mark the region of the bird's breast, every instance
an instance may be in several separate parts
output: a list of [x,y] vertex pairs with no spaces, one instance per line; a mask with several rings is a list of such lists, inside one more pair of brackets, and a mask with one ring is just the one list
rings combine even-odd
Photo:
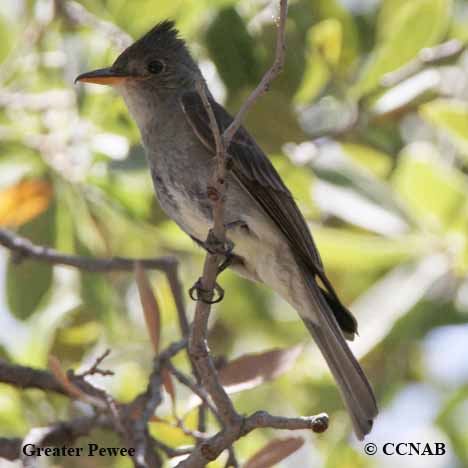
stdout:
[[[188,172],[182,168],[171,170],[167,165],[158,168],[158,165],[153,165],[151,172],[154,186],[157,197],[161,207],[169,217],[175,221],[184,231],[190,235],[199,239],[206,239],[210,225],[212,224],[212,212],[211,203],[203,187],[203,176],[193,171]],[[191,177],[187,176],[191,173]]]

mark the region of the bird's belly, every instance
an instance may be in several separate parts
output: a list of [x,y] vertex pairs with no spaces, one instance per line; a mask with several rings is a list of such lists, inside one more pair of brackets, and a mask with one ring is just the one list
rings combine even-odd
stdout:
[[254,218],[246,218],[246,222],[249,227],[248,233],[240,227],[228,232],[227,236],[234,244],[234,254],[243,259],[242,269],[234,268],[242,275],[254,280],[260,281],[273,289],[284,299],[297,309],[302,309],[304,296],[303,289],[303,282],[295,260],[285,240],[276,228],[259,214]]
[[211,218],[198,201],[191,199],[190,200],[185,196],[181,194],[178,214],[174,219],[179,226],[187,233],[193,237],[201,241],[205,241],[212,223]]
[[201,197],[195,186],[188,186],[175,182],[176,178],[168,175],[164,176],[161,172],[152,170],[152,177],[157,198],[161,207],[166,214],[179,225],[180,228],[190,235],[201,240],[205,241],[211,221],[211,208],[209,200],[205,197]]

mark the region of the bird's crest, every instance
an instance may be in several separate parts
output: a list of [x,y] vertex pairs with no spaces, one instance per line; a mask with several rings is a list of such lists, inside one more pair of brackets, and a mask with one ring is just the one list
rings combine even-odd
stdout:
[[175,22],[167,20],[157,24],[134,44],[146,49],[146,48],[150,49],[156,47],[161,49],[172,48],[178,48],[184,45],[184,41],[178,37],[179,32],[175,27]]
[[134,43],[122,52],[113,65],[117,68],[125,68],[131,58],[144,58],[155,53],[161,56],[169,56],[185,47],[184,41],[178,36],[179,32],[175,27],[175,22],[168,20],[159,23]]

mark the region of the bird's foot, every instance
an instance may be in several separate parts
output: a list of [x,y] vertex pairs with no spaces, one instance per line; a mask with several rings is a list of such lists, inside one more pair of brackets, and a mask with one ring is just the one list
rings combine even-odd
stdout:
[[237,227],[240,227],[245,230],[248,230],[248,226],[246,222],[242,220],[239,220],[228,223],[227,223],[224,225],[226,230],[230,230]]
[[[226,239],[225,245],[225,249],[223,254],[225,258],[218,268],[218,275],[221,273],[231,265],[234,257],[233,253],[235,245],[230,239]],[[226,232],[233,229],[239,227],[244,230],[249,230],[248,225],[242,220],[238,220],[225,224]]]
[[190,288],[189,293],[190,298],[195,301],[201,301],[207,304],[211,305],[222,301],[225,293],[223,288],[219,284],[215,283],[213,290],[208,290],[203,287],[201,278],[199,278],[195,284]]
[[230,266],[233,260],[234,256],[233,252],[234,250],[234,243],[228,239],[226,239],[226,243],[225,250],[223,254],[225,258],[224,259],[220,264],[218,267],[218,275],[221,273]]
[[225,238],[224,242],[220,241],[210,229],[207,240],[204,244],[205,249],[210,253],[214,255],[220,255],[224,256],[224,260],[221,263],[218,268],[218,275],[231,265],[233,257],[234,244],[230,239]]

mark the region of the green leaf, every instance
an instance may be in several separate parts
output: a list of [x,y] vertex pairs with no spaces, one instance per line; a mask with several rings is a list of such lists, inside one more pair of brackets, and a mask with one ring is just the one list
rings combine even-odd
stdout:
[[116,204],[119,204],[133,216],[140,218],[148,218],[151,213],[152,205],[154,198],[154,192],[147,168],[142,171],[116,171],[110,170],[103,176],[99,174],[89,178],[89,182],[97,186],[103,190],[109,198],[113,200]]
[[3,62],[8,55],[11,51],[12,46],[15,42],[15,37],[14,30],[11,25],[4,16],[0,16],[0,63]]
[[0,189],[2,189],[17,183],[21,180],[28,177],[38,177],[43,173],[44,169],[43,161],[38,158],[36,153],[18,144],[9,144],[2,141],[2,151],[0,159]]
[[326,228],[318,226],[313,226],[312,230],[315,240],[327,267],[335,270],[361,272],[382,270],[421,256],[430,251],[431,246],[422,236],[410,235],[398,237],[383,237],[340,229]]
[[329,80],[332,74],[335,78],[338,73],[346,73],[358,57],[359,49],[359,39],[358,30],[351,14],[337,0],[321,0],[317,6],[317,14],[321,20],[307,31],[307,37],[306,64],[301,83],[294,99],[297,104],[304,104],[313,100]]
[[[436,254],[430,255],[436,248],[432,240],[422,237],[420,242],[426,244],[427,253],[416,262],[400,263],[370,288],[353,303],[351,309],[359,320],[360,326],[359,330],[361,338],[352,344],[352,350],[358,358],[365,355],[388,335],[397,321],[410,311],[424,296],[438,280],[446,275],[450,269],[450,264],[446,257]],[[415,246],[415,250],[421,247]]]
[[378,87],[380,80],[383,75],[400,67],[416,56],[421,49],[437,44],[446,34],[450,20],[452,0],[413,0],[409,2],[398,2],[398,7],[392,11],[392,17],[391,24],[386,26],[384,33],[380,34],[381,38],[370,60],[364,69],[360,78],[352,90],[353,94],[357,97],[364,95]]
[[[297,104],[305,104],[313,100],[327,83],[331,76],[330,67],[326,60],[326,43],[324,51],[320,46],[320,35],[325,33],[320,31],[320,24],[308,31],[307,38],[306,64],[302,80],[294,98]],[[341,30],[339,39],[341,42]],[[336,22],[335,27],[336,30]]]
[[339,68],[345,71],[351,66],[358,57],[360,47],[359,40],[359,32],[356,21],[347,9],[343,6],[343,2],[336,0],[320,0],[318,7],[320,18],[324,20],[333,20],[339,22],[342,36],[340,60],[339,63]]
[[437,422],[440,428],[446,433],[455,452],[463,465],[468,465],[468,433],[463,424],[460,424],[461,415],[463,415],[465,410],[466,404],[468,400],[468,387],[464,385],[456,390],[446,395],[446,399],[439,409],[439,413],[437,417]]
[[[286,95],[275,89],[271,89],[268,93],[261,97],[247,115],[245,121],[245,126],[255,138],[262,149],[268,153],[279,153],[283,145],[288,142],[300,142],[305,140],[306,136],[303,131],[298,122],[290,98]],[[228,101],[228,109],[236,112],[244,101],[248,93],[238,93],[235,99]]]
[[435,68],[429,68],[407,79],[381,94],[373,103],[371,107],[371,111],[375,116],[382,117],[388,115],[395,116],[398,112],[402,112],[416,107],[421,103],[429,101],[438,95],[440,86],[441,75]]
[[312,166],[318,178],[314,183],[313,191],[315,203],[324,211],[355,225],[380,234],[391,235],[404,233],[414,224],[403,204],[395,197],[390,188],[385,182],[375,177],[368,171],[362,170],[357,165],[342,159],[341,148],[333,142],[322,146],[320,157],[312,161]]
[[392,168],[392,158],[388,155],[369,146],[355,143],[341,143],[341,147],[345,154],[351,157],[352,160],[360,166],[365,168],[377,176],[382,177],[386,176]]
[[[36,309],[45,298],[50,288],[52,281],[52,266],[41,262],[25,259],[19,264],[15,264],[11,257],[8,263],[6,284],[8,305],[12,313],[18,318],[23,320],[28,318]],[[22,226],[19,230],[18,234],[27,238],[36,244],[46,246],[53,246],[55,241],[55,204],[51,204],[46,212],[32,221]]]
[[[294,51],[294,53],[286,53],[283,71],[274,80],[271,85],[271,89],[286,96],[293,96],[296,91],[300,86],[305,69],[304,44],[304,33],[300,31],[296,23],[290,20],[286,24],[286,43],[288,51]],[[268,22],[262,29],[258,42],[261,43],[262,49],[261,73],[254,86],[258,84],[259,79],[273,63],[275,59],[275,57],[278,29],[274,22]]]
[[336,66],[340,59],[343,38],[342,37],[343,34],[341,24],[338,20],[331,18],[322,21],[312,29],[313,33],[314,41],[326,62],[332,66]]
[[23,403],[20,394],[21,390],[12,387],[6,384],[0,384],[0,405],[2,409],[0,413],[0,430],[10,435],[8,436],[21,436],[28,431],[28,425],[26,416],[24,413]]
[[233,7],[229,7],[221,10],[217,15],[209,27],[206,34],[206,45],[211,57],[217,68],[218,72],[229,91],[235,92],[245,87],[255,86],[258,83],[259,73],[257,62],[254,54],[255,46],[255,42],[248,32],[244,23],[241,17]]
[[421,117],[447,133],[453,140],[465,157],[468,159],[468,103],[454,99],[437,99],[419,107],[419,112]]
[[458,215],[459,211],[465,206],[467,195],[467,181],[465,177],[443,161],[436,148],[427,143],[415,143],[405,148],[399,158],[399,162],[392,179],[393,186],[407,207],[421,224],[434,231],[448,226]]
[[307,54],[307,59],[306,68],[299,88],[294,97],[295,104],[306,104],[314,99],[320,92],[327,83],[330,77],[330,71],[324,59],[315,46],[312,46]]
[[377,30],[376,32],[378,41],[385,41],[390,37],[393,31],[398,28],[398,23],[401,22],[401,18],[405,13],[405,8],[408,8],[410,3],[416,3],[405,0],[382,0],[376,23]]

